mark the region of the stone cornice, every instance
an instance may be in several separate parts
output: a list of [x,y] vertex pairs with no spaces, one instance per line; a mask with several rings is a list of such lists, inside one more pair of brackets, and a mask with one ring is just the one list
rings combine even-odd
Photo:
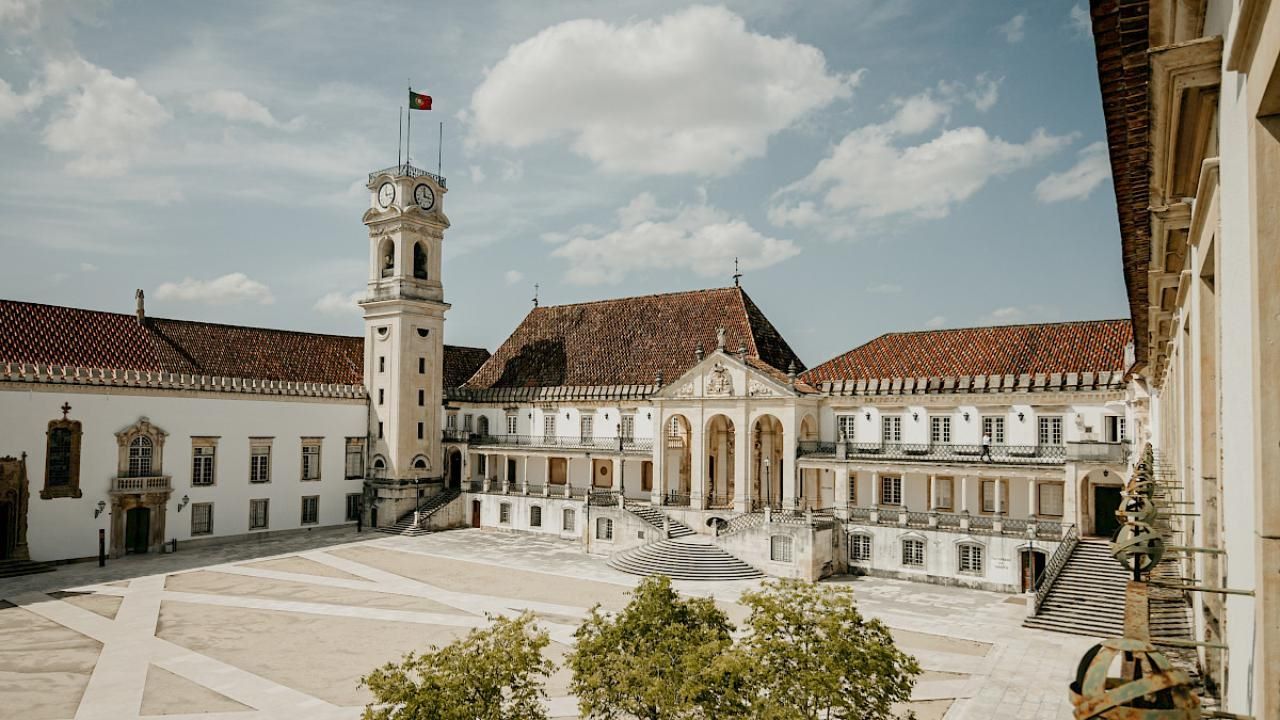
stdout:
[[1126,385],[1123,371],[1006,375],[991,375],[907,378],[880,378],[827,382],[820,384],[819,389],[822,394],[830,396],[936,396],[1010,394],[1029,394],[1123,390]]
[[25,383],[98,387],[132,388],[159,391],[190,391],[253,395],[348,399],[366,399],[367,393],[362,385],[311,383],[170,373],[165,372],[6,363],[0,363],[0,384],[10,383],[14,384]]

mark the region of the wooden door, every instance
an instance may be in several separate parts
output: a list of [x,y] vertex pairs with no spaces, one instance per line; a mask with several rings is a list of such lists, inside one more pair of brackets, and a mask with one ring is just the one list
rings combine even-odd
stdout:
[[1094,518],[1095,534],[1111,538],[1119,528],[1120,524],[1119,520],[1116,516],[1116,511],[1120,508],[1121,500],[1121,488],[1117,486],[1094,486]]
[[149,548],[150,520],[150,508],[141,507],[127,509],[126,516],[125,541],[127,553],[147,553]]
[[476,528],[481,527],[481,501],[477,500],[473,500],[471,506],[471,527]]

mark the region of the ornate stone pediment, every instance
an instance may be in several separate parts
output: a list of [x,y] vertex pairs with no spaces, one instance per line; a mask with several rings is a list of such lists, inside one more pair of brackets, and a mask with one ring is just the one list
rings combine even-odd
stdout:
[[796,393],[790,386],[735,355],[718,350],[700,361],[697,365],[658,392],[654,397],[671,399],[776,398],[794,397]]
[[734,394],[732,378],[728,370],[723,363],[717,362],[706,376],[705,389],[705,395],[709,397],[719,397],[730,396]]

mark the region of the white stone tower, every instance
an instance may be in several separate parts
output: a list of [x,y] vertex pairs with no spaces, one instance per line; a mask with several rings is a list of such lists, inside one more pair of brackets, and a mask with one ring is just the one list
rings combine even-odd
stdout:
[[444,316],[450,306],[444,302],[440,273],[443,232],[450,224],[441,207],[446,188],[445,179],[406,164],[369,174],[370,208],[363,217],[369,235],[369,277],[366,297],[361,303],[365,320],[364,383],[370,395],[368,469],[380,510],[377,525],[393,523],[397,516],[413,509],[422,481],[442,478],[441,427],[443,336]]

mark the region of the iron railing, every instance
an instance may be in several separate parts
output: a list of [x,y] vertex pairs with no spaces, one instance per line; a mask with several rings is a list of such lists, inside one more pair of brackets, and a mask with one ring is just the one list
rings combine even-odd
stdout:
[[469,439],[472,446],[509,447],[522,447],[534,449],[558,449],[608,453],[651,454],[653,449],[653,440],[649,438],[595,438],[567,437],[544,435],[486,435],[472,434]]
[[761,512],[767,507],[774,511],[781,511],[782,507],[782,501],[778,498],[751,498],[749,504],[752,512]]
[[734,504],[734,499],[732,495],[718,494],[709,494],[706,501],[708,509],[731,509]]
[[1073,524],[1068,526],[1062,537],[1061,542],[1047,563],[1036,583],[1034,601],[1034,611],[1037,615],[1052,586],[1073,552],[1078,542],[1077,528]]
[[379,176],[385,174],[390,174],[394,176],[421,177],[426,177],[431,179],[437,183],[441,188],[446,188],[446,178],[442,176],[416,167],[406,162],[396,166],[392,166],[369,173],[368,182],[371,183]]
[[919,461],[937,462],[942,461],[1005,464],[1063,464],[1067,458],[1065,445],[1037,445],[1033,446],[989,445],[986,453],[982,445],[939,443],[864,443],[843,441],[835,442],[806,440],[798,443],[797,458],[812,456],[831,457],[849,459]]
[[621,494],[617,491],[609,490],[590,490],[587,496],[589,506],[604,507],[610,507],[619,506]]
[[663,498],[663,505],[677,507],[690,507],[691,497],[688,493],[678,493],[670,490]]

